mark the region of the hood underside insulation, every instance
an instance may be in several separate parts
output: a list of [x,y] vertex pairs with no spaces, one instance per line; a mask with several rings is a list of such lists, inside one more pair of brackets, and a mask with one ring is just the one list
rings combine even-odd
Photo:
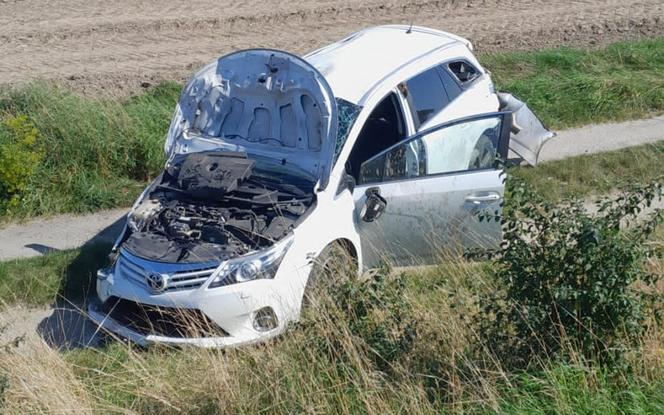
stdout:
[[331,166],[337,128],[336,105],[333,94],[326,81],[315,68],[301,58],[282,51],[263,49],[254,49],[231,53],[222,57],[201,69],[186,85],[179,100],[167,137],[166,150],[169,156],[173,150],[178,154],[184,148],[195,151],[218,149],[244,152],[287,162],[322,180],[323,188]]

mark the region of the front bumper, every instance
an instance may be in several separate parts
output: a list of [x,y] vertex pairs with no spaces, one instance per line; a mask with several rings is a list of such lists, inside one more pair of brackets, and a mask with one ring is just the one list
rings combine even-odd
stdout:
[[[116,267],[103,278],[97,278],[96,286],[98,298],[88,305],[89,317],[103,329],[141,345],[156,343],[179,345],[186,344],[203,347],[229,347],[260,342],[278,335],[283,331],[288,322],[297,318],[301,297],[297,295],[298,291],[283,282],[265,279],[236,284],[210,289],[204,285],[197,288],[156,293],[149,288],[145,282],[127,276],[120,267]],[[195,330],[186,330],[186,334],[171,335],[168,330],[145,330],[143,325],[139,331],[131,316],[118,316],[110,303],[118,301],[131,303],[134,310],[143,308],[152,309],[151,314],[161,320],[161,310],[193,313],[215,326],[219,330],[212,330],[201,335]],[[257,320],[265,318],[265,312],[275,322],[257,329]]]
[[187,337],[177,336],[170,336],[140,332],[118,322],[104,309],[102,304],[97,298],[89,303],[88,308],[88,317],[103,330],[142,346],[147,346],[151,344],[163,344],[176,346],[183,345],[188,345],[206,348],[225,348],[251,344],[261,342],[278,335],[282,331],[279,327],[267,333],[256,333],[256,335],[239,337],[235,336],[231,336],[227,334],[216,336]]

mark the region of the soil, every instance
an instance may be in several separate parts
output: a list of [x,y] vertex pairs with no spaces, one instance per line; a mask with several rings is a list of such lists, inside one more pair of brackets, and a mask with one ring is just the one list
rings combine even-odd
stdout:
[[385,23],[409,23],[446,30],[469,38],[480,53],[502,50],[528,50],[564,45],[584,47],[594,47],[621,40],[664,35],[664,3],[660,0],[405,0],[285,0],[278,3],[253,0],[192,0],[185,2],[169,0],[45,0],[0,0],[0,84],[20,84],[36,79],[55,80],[86,94],[127,95],[165,79],[182,80],[203,64],[229,51],[252,47],[272,47],[302,54],[332,42],[362,28]]

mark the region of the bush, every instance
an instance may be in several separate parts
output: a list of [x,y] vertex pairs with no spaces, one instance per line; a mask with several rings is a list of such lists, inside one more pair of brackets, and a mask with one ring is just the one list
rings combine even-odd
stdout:
[[636,218],[656,198],[661,196],[662,186],[659,182],[626,190],[619,197],[598,202],[598,213],[592,215],[580,201],[569,201],[556,205],[545,202],[526,185],[511,177],[503,219],[504,241],[494,263],[495,274],[504,291],[484,300],[482,321],[483,331],[492,349],[509,364],[526,365],[535,358],[559,355],[565,350],[578,351],[584,358],[597,358],[601,361],[614,361],[643,331],[647,305],[657,278],[645,268],[646,260],[655,253],[645,242],[664,215],[660,209],[646,218]]
[[39,133],[32,122],[24,115],[7,115],[0,124],[0,212],[17,207],[21,196],[28,187],[35,171],[43,157],[43,152],[39,140]]

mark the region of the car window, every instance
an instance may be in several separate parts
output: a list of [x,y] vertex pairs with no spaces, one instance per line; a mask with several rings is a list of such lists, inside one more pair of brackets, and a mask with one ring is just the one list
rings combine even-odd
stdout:
[[359,183],[368,183],[412,178],[440,174],[494,168],[499,146],[500,137],[502,126],[502,116],[498,115],[491,117],[477,119],[451,125],[428,132],[400,144],[362,165]]
[[359,183],[374,183],[382,181],[384,173],[385,162],[386,158],[386,152],[362,164],[359,177]]
[[446,107],[449,102],[449,99],[444,89],[443,84],[436,68],[432,68],[424,72],[399,85],[399,89],[404,95],[409,105],[412,116],[416,129],[417,129],[428,120],[432,118]]
[[424,148],[427,156],[426,163],[426,173],[430,175],[460,171],[490,168],[494,166],[500,135],[501,117],[497,117],[471,121],[440,129],[424,135],[419,140]]
[[454,61],[449,63],[448,66],[451,72],[461,84],[469,83],[479,77],[479,72],[476,68],[466,61],[461,60],[459,61]]
[[389,179],[399,179],[423,176],[426,174],[426,155],[425,150],[420,140],[413,140],[398,146],[387,153],[386,156],[384,172],[384,178]]
[[405,139],[407,135],[403,112],[396,93],[391,92],[372,110],[361,130],[355,142],[346,162],[346,171],[358,181],[360,168],[363,163],[371,158]]
[[448,98],[451,103],[454,99],[461,94],[462,90],[458,82],[444,66],[440,66],[439,69],[439,74],[443,82]]

